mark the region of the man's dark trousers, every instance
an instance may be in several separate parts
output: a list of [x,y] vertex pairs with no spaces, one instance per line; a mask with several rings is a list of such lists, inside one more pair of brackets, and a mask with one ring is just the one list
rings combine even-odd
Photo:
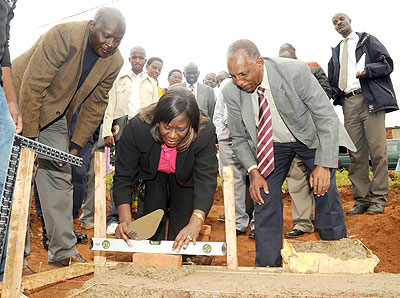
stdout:
[[[260,267],[270,266],[271,267],[277,267],[281,266],[281,260],[280,251],[282,247],[283,221],[283,204],[281,196],[281,188],[284,181],[290,168],[293,158],[297,154],[304,163],[309,175],[314,169],[315,149],[309,149],[303,144],[299,142],[283,143],[274,143],[274,150],[275,168],[266,179],[269,189],[269,196],[261,189],[261,194],[264,201],[263,205],[255,204],[256,248],[256,253],[255,266]],[[325,195],[320,197],[315,196],[315,223],[316,229],[322,240],[337,240],[346,238],[347,234],[344,215],[336,184],[336,169],[331,169],[330,187]]]

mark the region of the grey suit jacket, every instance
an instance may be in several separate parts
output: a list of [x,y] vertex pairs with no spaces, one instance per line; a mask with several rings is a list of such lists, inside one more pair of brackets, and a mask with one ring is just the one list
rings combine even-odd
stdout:
[[[206,85],[199,83],[198,82],[197,98],[196,98],[199,107],[212,121],[214,112],[215,104],[216,101],[214,92],[212,88]],[[182,83],[174,84],[171,88],[177,87],[181,87],[186,88],[186,83],[184,82]]]
[[[298,60],[277,58],[264,58],[272,95],[277,109],[282,119],[295,138],[311,149],[316,149],[315,160],[315,165],[333,168],[338,168],[338,146],[345,146],[354,151],[355,147],[345,129],[339,120],[328,98],[318,82],[311,73],[307,64]],[[222,91],[228,110],[228,124],[234,153],[246,169],[256,164],[257,132],[251,94],[240,89],[232,81],[225,86]]]

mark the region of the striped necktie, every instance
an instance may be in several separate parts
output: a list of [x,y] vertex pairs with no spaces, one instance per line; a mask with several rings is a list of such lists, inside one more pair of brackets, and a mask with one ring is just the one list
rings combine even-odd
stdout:
[[274,168],[274,157],[273,144],[272,123],[272,119],[269,106],[267,101],[264,95],[264,88],[258,86],[259,110],[259,115],[258,133],[257,156],[257,165],[260,172],[265,179],[271,172]]
[[196,95],[195,90],[193,85],[191,85],[190,84],[189,89],[194,96],[196,97]]
[[343,45],[342,52],[342,54],[340,64],[339,80],[338,85],[339,88],[342,92],[347,86],[347,78],[348,58],[348,38],[345,38]]

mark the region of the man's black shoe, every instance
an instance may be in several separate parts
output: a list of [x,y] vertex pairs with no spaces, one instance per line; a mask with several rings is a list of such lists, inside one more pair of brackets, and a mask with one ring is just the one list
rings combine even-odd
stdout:
[[295,238],[303,235],[304,234],[306,233],[298,229],[293,229],[292,231],[285,234],[286,237],[291,238]]
[[254,229],[252,230],[251,231],[248,236],[249,238],[254,239],[255,239],[255,230]]
[[247,231],[244,231],[236,230],[236,236],[238,236],[246,234]]
[[365,213],[368,209],[370,207],[366,206],[358,205],[354,205],[354,207],[345,214],[349,216],[354,215],[356,215]]
[[79,233],[75,231],[74,232],[77,239],[77,244],[79,244],[86,243],[88,240],[87,234]]
[[382,214],[384,211],[384,206],[382,204],[376,203],[372,203],[374,204],[371,204],[368,208],[366,212],[368,213],[366,214]]

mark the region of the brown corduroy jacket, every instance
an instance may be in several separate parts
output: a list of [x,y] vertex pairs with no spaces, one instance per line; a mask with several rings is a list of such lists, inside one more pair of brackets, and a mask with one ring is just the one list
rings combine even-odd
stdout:
[[88,21],[59,24],[40,37],[34,46],[13,61],[13,78],[24,123],[22,134],[27,137],[37,137],[40,129],[44,128],[65,114],[69,124],[74,113],[82,102],[82,106],[71,141],[82,147],[84,147],[100,123],[108,102],[108,93],[123,64],[123,59],[118,49],[114,54],[106,58],[99,58],[80,88],[77,89],[82,70],[83,59],[89,36]]

